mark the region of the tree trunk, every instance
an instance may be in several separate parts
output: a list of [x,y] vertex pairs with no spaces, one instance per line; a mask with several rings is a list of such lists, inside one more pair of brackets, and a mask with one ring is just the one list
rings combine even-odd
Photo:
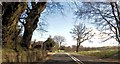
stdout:
[[2,10],[3,8],[3,15],[2,16],[3,20],[2,25],[3,29],[2,27],[2,32],[3,46],[5,44],[10,46],[15,44],[13,44],[15,41],[15,37],[16,39],[15,34],[18,30],[17,27],[18,25],[17,24],[20,17],[22,13],[23,13],[27,6],[27,3],[15,3],[11,2],[13,3],[9,2],[5,2],[1,4],[3,4]]
[[77,53],[79,50],[79,46],[77,44],[76,51]]
[[58,52],[60,52],[61,48],[61,43],[63,42],[60,42],[59,45]]
[[31,28],[25,27],[25,30],[23,35],[23,39],[22,46],[25,47],[29,47],[29,44],[31,40],[33,32],[33,30],[29,29]]
[[23,24],[25,29],[24,32],[22,42],[23,45],[21,46],[27,47],[29,50],[29,47],[33,33],[37,26],[37,22],[38,23],[41,12],[45,9],[46,5],[46,2],[38,2],[37,4],[31,3],[33,4],[33,8],[28,15],[28,17],[26,19],[26,24]]
[[77,41],[77,45],[76,50],[77,53],[79,51],[79,47],[81,43],[78,39]]
[[78,40],[77,39],[77,43],[76,52],[80,51],[79,50],[79,48],[80,44]]
[[[120,45],[120,12],[118,4],[115,2],[111,2],[110,4],[112,8],[112,12],[115,20],[116,22],[116,26],[112,26],[115,30],[116,39]],[[117,12],[117,16],[116,14]]]

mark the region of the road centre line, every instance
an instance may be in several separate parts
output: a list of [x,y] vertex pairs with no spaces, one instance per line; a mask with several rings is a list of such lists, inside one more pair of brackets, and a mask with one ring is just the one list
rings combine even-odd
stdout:
[[79,64],[84,64],[84,63],[75,57],[69,54],[69,53],[65,53],[70,57],[76,62]]

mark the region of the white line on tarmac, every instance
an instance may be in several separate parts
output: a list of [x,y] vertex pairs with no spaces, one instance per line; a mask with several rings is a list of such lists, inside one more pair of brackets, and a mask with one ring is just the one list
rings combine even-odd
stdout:
[[53,53],[51,54],[52,56],[56,54],[57,53]]
[[47,53],[51,55],[52,55],[52,56],[56,54],[57,53]]
[[79,64],[84,64],[84,63],[75,57],[69,54],[69,53],[65,53],[70,57],[76,62]]

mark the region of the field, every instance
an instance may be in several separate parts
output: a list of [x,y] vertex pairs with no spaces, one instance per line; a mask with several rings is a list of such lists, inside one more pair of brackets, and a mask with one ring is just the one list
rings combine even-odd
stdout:
[[87,56],[91,56],[99,58],[107,58],[114,59],[118,59],[118,58],[120,51],[120,50],[117,49],[119,48],[111,48],[107,49],[101,50],[96,50],[84,51],[80,51],[77,53],[83,55]]

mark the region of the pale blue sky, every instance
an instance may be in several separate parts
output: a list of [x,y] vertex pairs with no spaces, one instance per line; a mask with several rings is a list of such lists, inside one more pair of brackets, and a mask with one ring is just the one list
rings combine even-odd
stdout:
[[[73,13],[75,12],[72,12],[76,10],[77,9],[66,8],[64,9],[65,15],[66,16],[64,16],[59,13],[61,11],[57,11],[56,13],[49,15],[45,16],[47,20],[48,24],[48,30],[47,28],[48,32],[46,34],[45,32],[41,38],[41,36],[39,32],[35,31],[33,35],[32,40],[36,39],[38,41],[42,40],[46,40],[49,36],[50,34],[53,38],[55,35],[60,35],[65,37],[66,39],[66,41],[62,44],[68,46],[68,45],[72,46],[70,45],[76,45],[76,41],[73,39],[71,34],[69,33],[73,27],[75,21],[75,17]],[[94,46],[98,47],[105,46],[110,45],[108,46],[114,45],[118,45],[118,43],[113,43],[117,41],[113,40],[113,39],[104,43],[100,43],[101,41],[99,39],[95,38],[93,38],[93,43],[89,43],[88,41],[82,43],[81,45],[84,46],[90,47]],[[86,24],[90,27],[94,27],[94,26],[88,23]],[[85,22],[86,21],[90,21],[88,20],[77,20],[80,21]],[[97,32],[97,30],[98,29],[92,28],[96,30],[95,32]]]

